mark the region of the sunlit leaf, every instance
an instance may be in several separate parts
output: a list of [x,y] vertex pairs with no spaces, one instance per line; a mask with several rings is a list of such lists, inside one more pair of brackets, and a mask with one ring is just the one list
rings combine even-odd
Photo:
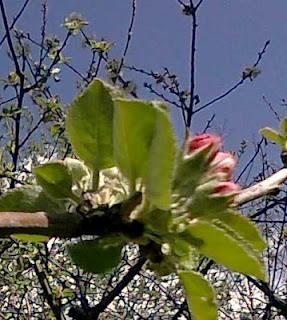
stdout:
[[283,118],[280,122],[280,130],[283,137],[287,138],[287,117],[285,118]]
[[191,243],[195,246],[200,253],[209,257],[216,261],[217,263],[221,264],[234,271],[251,275],[263,280],[267,278],[266,277],[263,264],[249,247],[244,245],[245,244],[232,237],[224,230],[213,224],[209,221],[201,221],[197,220],[187,228],[186,232],[190,238]]
[[285,143],[285,141],[283,137],[275,130],[271,128],[267,127],[260,129],[260,134],[265,138],[274,142],[275,142],[280,145],[284,145]]
[[121,171],[129,180],[133,185],[136,179],[145,175],[151,147],[154,131],[156,115],[156,111],[152,103],[138,100],[133,100],[115,99],[114,124],[114,154],[116,162]]
[[99,80],[95,80],[72,104],[68,112],[66,123],[67,134],[70,141],[75,152],[90,168],[98,170],[114,166],[113,155],[113,142],[112,138],[113,116],[113,111],[114,105],[110,94],[104,83]]
[[256,250],[261,251],[266,249],[266,244],[261,235],[260,234],[259,230],[255,224],[251,220],[239,213],[232,211],[222,212],[218,217],[218,220],[222,222],[236,233],[246,241]]
[[91,173],[87,166],[83,163],[83,162],[76,159],[69,158],[65,158],[64,163],[70,172],[72,176],[73,184],[72,188],[73,192],[79,195],[83,192],[88,190],[91,186]]
[[217,320],[217,307],[215,299],[215,294],[213,289],[206,279],[205,280],[201,274],[191,271],[180,271],[178,274],[183,284],[187,298],[188,305],[191,313],[194,320]]
[[119,239],[114,238],[112,239],[108,239],[90,240],[82,241],[76,244],[69,247],[69,251],[74,263],[80,267],[87,272],[96,273],[103,273],[109,271],[113,268],[117,266],[120,261],[121,255],[122,245]]
[[59,161],[49,162],[41,165],[37,167],[33,170],[36,177],[38,183],[49,196],[55,199],[66,199],[70,198],[71,199],[76,200],[76,196],[72,193],[72,184],[73,182],[71,173],[67,167],[63,162]]
[[43,242],[49,240],[49,237],[41,235],[37,235],[21,234],[13,234],[11,237],[18,240],[26,242]]
[[161,209],[164,210],[169,208],[171,201],[171,184],[174,171],[176,154],[177,152],[175,134],[167,111],[157,106],[155,117],[155,125],[153,139],[151,144],[147,166],[147,172],[144,180],[146,184],[146,194],[147,198],[152,204]]

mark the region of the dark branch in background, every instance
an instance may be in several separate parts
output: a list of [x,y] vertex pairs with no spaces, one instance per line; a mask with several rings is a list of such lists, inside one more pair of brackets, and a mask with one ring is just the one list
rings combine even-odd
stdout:
[[[7,40],[9,50],[11,54],[12,59],[15,66],[16,73],[19,79],[19,91],[17,94],[17,109],[20,111],[22,107],[25,92],[24,89],[24,80],[25,80],[23,72],[24,66],[25,66],[23,61],[23,67],[21,71],[16,53],[13,44],[8,23],[4,5],[3,0],[0,0],[0,8]],[[12,173],[17,171],[19,152],[20,127],[21,117],[21,112],[18,112],[15,118],[14,139],[14,150],[11,151],[11,153],[13,164]],[[10,187],[13,188],[15,187],[15,181],[11,179]]]
[[19,149],[22,148],[29,139],[33,133],[37,130],[43,121],[45,120],[46,116],[50,111],[51,110],[46,110],[42,115],[38,121],[34,126],[27,134],[25,138],[24,137],[21,143],[19,143]]
[[34,89],[38,87],[42,84],[46,83],[50,76],[51,76],[51,72],[54,66],[58,63],[60,59],[60,55],[63,50],[66,46],[72,34],[70,33],[72,32],[67,32],[66,36],[61,46],[57,51],[57,52],[52,62],[46,72],[46,76],[42,77],[37,81],[33,84],[25,88],[24,89],[25,93],[29,92]]
[[32,264],[34,270],[36,274],[44,294],[44,296],[50,307],[55,316],[56,320],[64,320],[65,318],[62,314],[60,300],[56,300],[54,297],[53,293],[46,275],[40,264],[39,264],[37,260],[36,262]]
[[78,308],[73,307],[70,309],[69,316],[76,320],[94,320],[98,319],[101,313],[105,311],[108,306],[121,292],[134,278],[139,272],[145,263],[147,258],[140,257],[137,263],[129,269],[125,276],[122,279],[108,294],[104,296],[100,302],[94,307],[90,308],[87,310],[82,310]]
[[247,163],[238,176],[235,181],[237,184],[238,182],[241,178],[245,172],[249,167],[250,166],[252,165],[260,150],[261,146],[264,141],[264,138],[262,138],[259,143],[257,143],[256,149],[253,156],[251,158]]
[[190,0],[191,20],[192,18],[191,32],[190,63],[190,98],[189,107],[187,113],[187,127],[190,128],[191,126],[191,122],[193,114],[194,103],[195,101],[194,97],[195,87],[195,63],[196,43],[196,37],[197,23],[196,10],[193,4],[193,0]]
[[281,119],[279,115],[275,109],[273,107],[270,101],[269,102],[266,96],[261,97],[263,98],[263,100],[269,108],[271,111],[275,116],[278,122],[280,122]]
[[[194,114],[199,112],[205,109],[215,103],[224,98],[234,91],[240,86],[248,79],[250,79],[251,75],[252,74],[247,74],[243,75],[240,81],[239,81],[233,86],[222,94],[208,102],[202,106],[194,110]],[[256,61],[253,65],[254,68],[257,67],[263,56],[266,51],[267,48],[270,43],[270,41],[267,41],[264,46],[262,50],[258,53],[258,57]]]
[[170,94],[175,95],[178,100],[178,102],[169,98],[164,94],[155,89],[152,83],[144,82],[144,87],[148,89],[150,93],[151,93],[173,106],[181,110],[184,126],[185,128],[187,125],[186,112],[188,108],[186,102],[187,97],[188,93],[187,91],[181,90],[179,83],[177,80],[175,75],[170,73],[170,71],[165,66],[163,74],[150,71],[150,72],[143,69],[132,66],[125,65],[122,67],[149,77],[154,80],[156,85],[161,84],[162,89]]
[[21,71],[16,54],[14,48],[12,40],[10,33],[10,29],[8,23],[4,5],[3,0],[0,0],[0,8],[4,26],[6,36],[8,45],[15,67],[16,72],[20,79],[21,81],[21,78],[24,79],[24,77]]
[[[15,25],[16,23],[23,13],[28,4],[30,0],[26,0],[16,16],[14,18],[12,23],[9,28],[9,31],[11,31]],[[7,35],[7,31],[4,36],[2,38],[0,42],[0,47],[3,44],[6,39]]]
[[[101,53],[100,53],[96,72],[100,71],[99,70],[100,64],[103,60],[106,63],[108,63],[108,58]],[[123,77],[119,74],[117,72],[117,79],[123,86],[124,88],[129,82],[130,81],[125,81]],[[81,31],[80,31],[84,38],[86,42],[90,44],[90,40],[89,39],[83,30],[81,28]],[[130,95],[135,98],[138,98],[137,94],[133,91],[129,93],[131,94]]]
[[157,92],[152,86],[151,84],[145,83],[144,82],[144,87],[148,89],[149,89],[150,92],[161,99],[172,105],[173,105],[178,108],[182,109],[182,106],[175,101],[171,100],[161,93]]
[[39,61],[40,61],[38,70],[40,71],[42,66],[43,61],[45,57],[44,53],[43,55],[44,50],[44,46],[46,34],[47,16],[47,2],[44,2],[42,5],[42,19],[41,36],[41,45],[39,57],[40,58]]
[[[270,279],[270,288],[276,289],[275,288],[277,287],[275,285],[276,275],[278,271],[277,266],[278,268],[279,256],[279,252],[282,245],[281,241],[278,241],[275,246],[277,247],[275,249],[274,262],[273,270],[272,279]],[[282,239],[284,239],[284,235],[286,231],[286,227],[285,229],[287,216],[286,214],[284,214],[282,219],[280,228],[279,237],[277,238]],[[285,213],[286,211],[286,202],[281,210]],[[287,306],[286,309],[287,311]]]
[[265,283],[261,281],[255,279],[249,276],[247,276],[247,279],[259,289],[269,298],[270,304],[278,310],[279,314],[287,318],[287,302],[277,297],[274,293],[269,287],[268,284]]
[[[137,0],[132,0],[132,11],[131,18],[127,34],[127,38],[125,46],[118,70],[118,75],[119,75],[123,66],[129,47],[130,43],[132,39],[132,36],[135,19],[136,13]],[[117,78],[115,78],[114,80],[114,84],[116,82]]]

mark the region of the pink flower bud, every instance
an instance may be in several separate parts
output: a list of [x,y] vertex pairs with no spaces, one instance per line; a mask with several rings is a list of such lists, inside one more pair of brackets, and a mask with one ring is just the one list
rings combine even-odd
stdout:
[[239,191],[240,190],[240,186],[233,182],[228,181],[224,182],[220,182],[215,188],[214,193],[221,195],[227,195],[231,193],[235,193]]
[[213,166],[211,169],[211,173],[221,173],[225,174],[226,179],[231,179],[233,172],[237,162],[235,157],[232,153],[222,152],[218,152],[215,156],[211,164]]
[[209,146],[212,146],[211,150],[212,150],[210,158],[213,159],[221,147],[222,143],[221,142],[221,138],[218,136],[210,134],[204,133],[206,134],[195,135],[197,136],[192,137],[188,143],[188,146],[187,153],[190,154],[195,151],[201,148]]

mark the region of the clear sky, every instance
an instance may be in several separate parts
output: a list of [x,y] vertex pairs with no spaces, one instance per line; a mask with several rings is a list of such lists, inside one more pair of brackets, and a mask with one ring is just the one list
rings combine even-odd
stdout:
[[[259,139],[258,129],[266,125],[277,126],[276,119],[262,98],[264,94],[282,116],[286,113],[286,107],[280,106],[281,99],[287,96],[287,56],[286,52],[287,34],[286,22],[287,0],[270,1],[264,0],[204,0],[198,15],[198,29],[196,79],[196,92],[200,97],[201,102],[204,103],[224,92],[240,79],[243,70],[246,65],[251,65],[257,60],[257,55],[267,40],[272,41],[260,65],[262,73],[253,83],[248,81],[233,94],[199,114],[194,120],[194,130],[200,131],[212,114],[216,113],[215,124],[217,132],[224,133],[227,149],[237,149],[242,139],[252,142]],[[181,14],[180,8],[176,0],[138,0],[137,12],[133,38],[125,63],[149,70],[160,71],[166,66],[178,76],[184,89],[189,87],[189,76],[190,18]],[[47,0],[49,5],[47,34],[58,34],[62,39],[66,31],[60,26],[66,16],[75,11],[81,13],[89,22],[86,33],[93,33],[99,38],[103,37],[116,43],[110,56],[119,57],[125,43],[131,10],[131,0]],[[39,38],[41,18],[40,9],[41,0],[31,0],[23,16],[17,25]],[[87,58],[79,40],[75,37],[65,53],[72,58],[71,63],[84,71],[87,65]],[[76,92],[75,77],[68,71],[64,71],[62,77],[63,81],[58,85],[58,92],[66,103],[70,102]],[[5,0],[10,18],[16,14],[24,0]],[[180,113],[172,112],[173,118],[178,134],[182,136]],[[128,77],[136,80],[140,89],[143,78],[135,74],[129,74]],[[2,75],[6,70],[5,61],[0,61]],[[143,97],[149,97],[144,89],[139,91]]]

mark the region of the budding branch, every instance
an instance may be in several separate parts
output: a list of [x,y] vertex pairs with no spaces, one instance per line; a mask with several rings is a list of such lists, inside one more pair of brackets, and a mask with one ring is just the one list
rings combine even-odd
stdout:
[[[13,234],[31,234],[44,235],[50,237],[70,238],[77,237],[84,235],[96,235],[101,236],[113,232],[125,232],[136,237],[138,232],[141,233],[141,226],[134,222],[130,222],[123,223],[119,220],[126,214],[120,205],[116,205],[103,211],[103,209],[99,208],[94,210],[92,215],[84,216],[78,213],[57,213],[37,212],[33,213],[29,212],[0,212],[0,238],[6,238]],[[236,196],[234,200],[234,206],[238,206],[262,197],[280,189],[282,185],[287,179],[287,168],[283,168],[266,179],[250,187],[241,190]],[[136,199],[134,205],[138,205],[138,199]],[[131,210],[130,205],[127,210]],[[115,219],[118,215],[119,219]]]

